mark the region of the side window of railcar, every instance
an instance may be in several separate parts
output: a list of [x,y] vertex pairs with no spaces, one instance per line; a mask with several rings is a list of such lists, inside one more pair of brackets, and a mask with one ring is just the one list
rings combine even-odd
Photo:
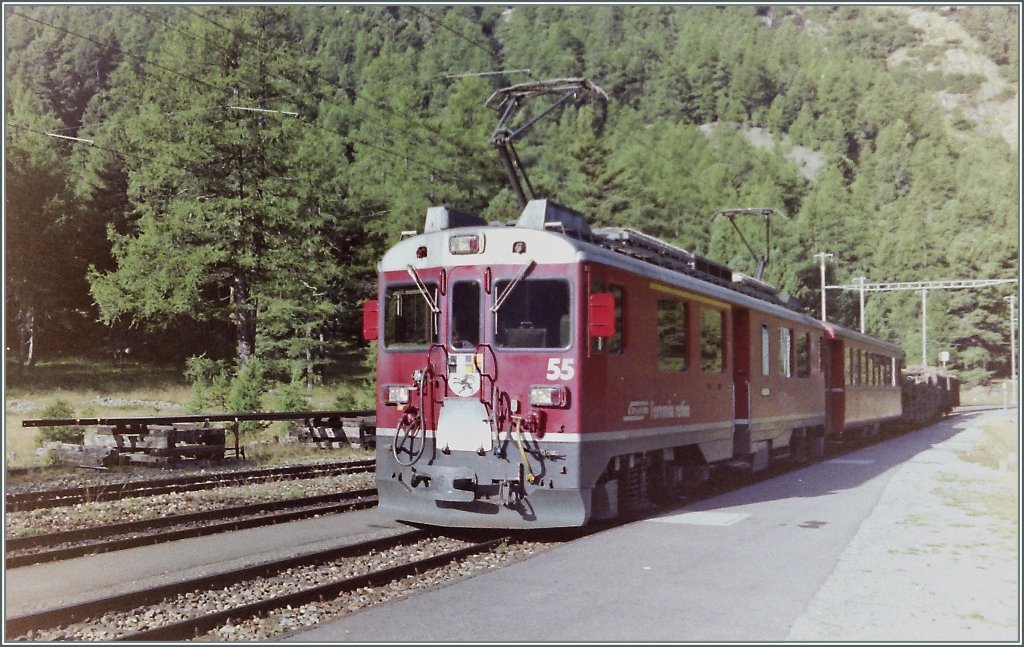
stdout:
[[826,372],[827,363],[826,355],[827,349],[823,337],[819,336],[817,338],[817,347],[819,363],[819,369],[822,373]]
[[480,314],[480,304],[481,292],[479,284],[475,282],[462,281],[453,284],[451,294],[451,321],[450,332],[452,349],[473,349],[479,344],[481,337]]
[[718,373],[723,372],[725,364],[724,341],[723,334],[725,317],[723,312],[709,307],[701,307],[700,315],[701,335],[701,371]]
[[657,303],[658,364],[659,371],[683,371],[687,369],[687,306],[684,302],[672,299],[659,299]]
[[811,352],[811,341],[810,334],[806,332],[798,332],[797,337],[796,354],[797,376],[802,378],[810,376]]
[[497,281],[495,285],[496,300],[501,300],[495,319],[495,338],[498,346],[504,348],[568,348],[571,338],[569,286],[565,280],[545,279],[528,279],[510,287],[511,281],[507,280]]
[[853,348],[847,348],[846,367],[845,366],[846,385],[852,385],[853,383],[855,353]]
[[608,291],[614,296],[615,310],[615,334],[606,339],[597,337],[591,338],[591,353],[624,354],[624,296],[623,287],[616,285],[610,285],[606,289],[602,283],[596,282],[591,285],[594,292]]
[[769,325],[766,323],[762,323],[761,328],[761,353],[762,375],[765,376],[770,376],[770,334]]
[[[384,343],[386,348],[397,349],[423,348],[437,341],[437,321],[429,303],[423,294],[414,286],[400,286],[386,289],[385,296]],[[427,293],[436,304],[437,298],[437,286],[432,284],[425,284]]]
[[792,330],[788,328],[780,328],[780,338],[779,361],[780,375],[787,378],[792,376],[792,365],[791,361],[792,353]]

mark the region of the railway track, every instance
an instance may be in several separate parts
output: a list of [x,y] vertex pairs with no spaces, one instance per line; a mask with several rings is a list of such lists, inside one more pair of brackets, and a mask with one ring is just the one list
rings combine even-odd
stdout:
[[320,515],[341,513],[373,507],[377,504],[376,489],[365,489],[333,494],[238,506],[100,526],[8,539],[5,543],[7,569],[128,548],[288,522]]
[[341,474],[373,471],[375,463],[373,459],[365,460],[270,468],[228,472],[219,472],[174,478],[129,482],[6,494],[6,509],[12,512],[57,507],[97,501],[110,501],[132,497],[151,496],[186,490],[202,490],[234,485],[250,484],[276,480],[307,479]]
[[[495,549],[511,538],[490,536],[474,539],[455,539],[421,530],[413,530],[394,536],[329,550],[312,552],[243,568],[10,618],[6,619],[6,634],[11,639],[78,639],[88,634],[104,640],[131,641],[169,641],[190,639],[228,623],[260,617],[277,609],[289,609],[367,587],[379,587]],[[276,594],[262,596],[260,580],[280,578]],[[194,601],[203,596],[220,600],[197,605]]]

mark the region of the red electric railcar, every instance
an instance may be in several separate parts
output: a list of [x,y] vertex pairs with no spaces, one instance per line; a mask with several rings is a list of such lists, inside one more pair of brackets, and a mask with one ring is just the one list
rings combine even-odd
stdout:
[[429,209],[423,234],[406,237],[387,252],[379,266],[379,294],[364,309],[364,335],[378,340],[377,479],[381,511],[393,519],[446,526],[512,528],[578,526],[673,496],[682,486],[705,479],[711,467],[728,464],[763,469],[774,457],[820,455],[828,436],[870,429],[899,413],[898,347],[819,321],[780,299],[770,286],[639,232],[618,228],[591,230],[581,215],[546,200],[532,200],[513,226],[490,225],[477,217],[440,206]]

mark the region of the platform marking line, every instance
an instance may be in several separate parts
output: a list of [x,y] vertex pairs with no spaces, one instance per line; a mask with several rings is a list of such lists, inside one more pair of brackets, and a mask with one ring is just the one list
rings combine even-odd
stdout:
[[733,525],[750,516],[750,513],[735,513],[704,511],[696,511],[664,516],[652,519],[650,521],[665,523],[670,523],[684,525],[717,526],[721,527]]
[[870,465],[875,463],[877,461],[874,459],[832,459],[825,462],[829,464],[852,465]]

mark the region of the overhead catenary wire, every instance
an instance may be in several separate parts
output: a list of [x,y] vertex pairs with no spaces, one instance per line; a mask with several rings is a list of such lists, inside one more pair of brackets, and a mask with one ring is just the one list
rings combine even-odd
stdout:
[[489,57],[494,57],[495,53],[489,48],[451,28],[439,20],[420,10],[414,5],[407,5],[409,9],[422,16],[431,22],[487,53]]
[[100,47],[112,47],[124,55],[148,65],[158,68],[180,77],[201,85],[215,89],[220,89],[213,85],[189,75],[179,72],[160,64],[122,49],[119,45],[107,45],[99,41],[89,37],[54,25],[46,22],[18,12],[11,12],[11,16],[17,16],[25,19],[64,33],[90,42]]
[[[469,186],[462,181],[437,174],[433,167],[407,154],[398,153],[385,147],[379,146],[363,139],[341,134],[327,128],[301,120],[305,125],[311,125],[336,135],[350,142],[361,144],[385,154],[415,165],[431,170],[435,177],[465,189]],[[196,83],[216,90],[223,89],[189,75],[181,73],[125,51],[118,47],[118,51],[149,64]],[[261,112],[272,112],[269,110],[232,106],[217,105],[204,108],[194,108],[162,114],[169,115],[205,110],[231,108]],[[15,14],[54,29],[96,44],[103,45],[97,41],[88,37],[15,12]],[[106,151],[122,157],[127,156],[154,162],[170,168],[175,168],[139,154],[122,152],[100,146],[94,146],[98,149]],[[385,124],[353,106],[341,106],[328,101],[330,105],[342,110],[348,110],[378,123]],[[325,98],[321,92],[311,92],[309,93],[296,93],[292,95],[284,95],[285,99],[308,94]],[[67,127],[55,131],[81,130],[81,127]],[[413,132],[408,129],[396,128],[396,130],[415,136]],[[220,28],[233,33],[237,33],[212,21],[207,20]],[[289,111],[273,111],[295,116],[299,113]],[[290,83],[295,83],[292,79],[279,75],[275,75]],[[316,77],[325,82],[331,83],[318,74],[313,72]],[[93,123],[92,126],[105,124],[111,120]],[[340,89],[345,89],[335,84],[331,84]],[[439,144],[432,142],[436,147],[440,148]],[[190,9],[191,13],[202,16]],[[199,37],[191,36],[194,40]],[[380,105],[385,108],[385,103]]]
[[[319,98],[335,108],[355,114],[365,119],[385,126],[423,141],[440,150],[444,150],[442,143],[430,137],[424,137],[410,129],[389,124],[371,114],[352,105],[342,105],[328,99],[326,95],[320,92],[308,93]],[[314,69],[308,70],[315,79],[334,88],[345,92],[354,90],[355,98],[370,102],[374,106],[394,116],[406,117],[387,104],[382,102],[371,99],[360,93],[357,87],[353,85],[341,85],[326,78]],[[419,127],[445,140],[446,144],[457,149],[461,147],[462,143],[452,139],[437,129],[422,122],[414,122],[415,126]],[[239,38],[246,37],[242,33],[224,26],[191,7],[186,7],[189,13],[205,20],[216,27]],[[272,74],[276,77],[296,85],[296,81],[283,74]],[[185,31],[179,30],[183,34],[192,39],[197,41],[201,38]],[[283,48],[293,57],[298,55],[289,48]],[[289,96],[303,96],[307,93],[297,93]],[[208,42],[208,38],[202,37],[203,42]]]
[[119,151],[96,144],[93,140],[57,135],[50,132],[39,130],[18,124],[6,122],[7,126],[44,136],[51,137],[57,137],[62,139],[88,143],[92,147],[118,156],[123,159],[126,156],[138,158],[169,168],[180,171],[180,167],[163,163],[150,157],[135,153]]

